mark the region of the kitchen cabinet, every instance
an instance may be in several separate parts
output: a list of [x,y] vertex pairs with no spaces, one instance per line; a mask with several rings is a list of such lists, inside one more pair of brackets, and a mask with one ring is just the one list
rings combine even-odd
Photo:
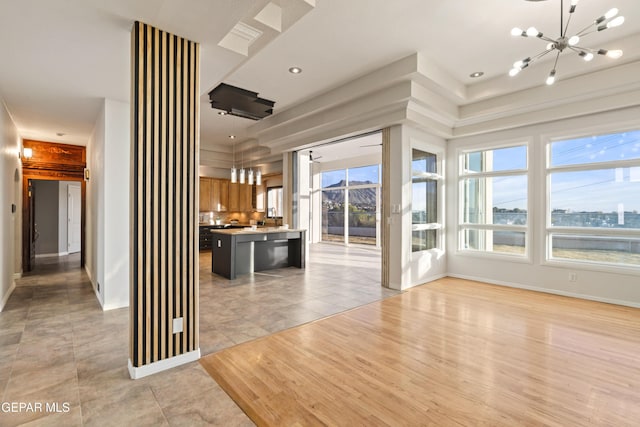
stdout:
[[237,183],[229,183],[229,210],[235,212],[250,212],[254,210],[253,205],[253,186]]
[[266,208],[266,188],[264,184],[258,186],[257,184],[254,188],[254,207],[257,212],[265,212]]
[[216,212],[224,212],[229,210],[229,180],[204,177],[200,177],[200,188],[199,195],[200,205],[199,212],[207,212],[211,211]]
[[212,179],[211,192],[212,210],[216,212],[224,212],[228,210],[229,204],[229,180],[219,179]]
[[239,193],[241,184],[237,183],[229,183],[229,210],[232,212],[236,212],[240,211],[240,195]]
[[200,184],[199,191],[199,211],[202,212],[212,211],[212,207],[211,192],[212,188],[211,183],[211,179],[206,177],[200,177],[199,184]]

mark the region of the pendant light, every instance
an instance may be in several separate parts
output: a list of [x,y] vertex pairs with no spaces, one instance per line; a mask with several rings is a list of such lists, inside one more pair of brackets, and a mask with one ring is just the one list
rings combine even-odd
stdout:
[[241,155],[242,156],[241,159],[242,159],[241,164],[241,168],[239,172],[239,182],[240,184],[244,184],[245,182],[245,172],[243,164],[243,153],[245,152],[242,152]]
[[[231,170],[231,183],[236,183],[237,181],[237,170],[235,166],[235,143],[232,144],[233,156],[233,162]],[[229,136],[230,140],[235,138],[234,134]]]
[[[247,181],[248,185],[252,186],[254,182],[254,173],[252,169],[252,158],[250,158],[250,165],[248,173]],[[250,151],[252,151],[251,156],[253,155],[253,149]]]

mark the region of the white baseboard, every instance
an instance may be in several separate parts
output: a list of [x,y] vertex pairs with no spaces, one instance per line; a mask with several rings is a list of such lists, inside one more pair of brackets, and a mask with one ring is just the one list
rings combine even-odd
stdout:
[[170,358],[151,363],[140,367],[133,367],[131,360],[128,360],[128,370],[132,379],[138,379],[157,373],[191,362],[196,361],[200,358],[200,349],[198,348],[197,350]]
[[0,312],[3,310],[10,297],[16,286],[15,281],[16,280],[13,280],[11,285],[7,292],[2,298],[0,302]]
[[640,308],[640,303],[636,303],[628,301],[608,298],[604,298],[596,296],[552,289],[525,285],[517,283],[501,281],[489,280],[485,278],[465,275],[453,274],[448,274],[449,277],[464,279],[487,283],[495,285],[503,286],[534,291],[557,295],[594,301],[636,308]]

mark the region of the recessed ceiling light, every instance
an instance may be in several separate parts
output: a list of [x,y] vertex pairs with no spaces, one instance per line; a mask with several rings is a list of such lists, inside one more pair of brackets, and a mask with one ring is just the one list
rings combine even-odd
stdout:
[[475,78],[483,76],[484,72],[478,71],[480,72],[474,72],[469,75],[471,78]]
[[62,132],[57,132],[56,135],[60,137],[64,136],[66,134]]
[[225,115],[228,113],[225,111],[219,111],[218,114],[221,115]]
[[290,69],[289,67],[289,72],[293,74],[298,74],[302,72],[302,69],[298,67],[291,67]]
[[234,135],[229,135],[230,140],[231,139],[235,139],[237,137]]

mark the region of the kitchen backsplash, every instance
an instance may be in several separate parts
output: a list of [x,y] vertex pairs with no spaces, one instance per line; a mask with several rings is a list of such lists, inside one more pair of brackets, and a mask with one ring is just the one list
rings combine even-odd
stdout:
[[213,224],[218,220],[223,224],[230,223],[231,220],[237,220],[241,224],[249,224],[253,221],[261,221],[265,219],[265,214],[261,212],[235,212],[231,213],[203,212],[199,212],[199,222]]

